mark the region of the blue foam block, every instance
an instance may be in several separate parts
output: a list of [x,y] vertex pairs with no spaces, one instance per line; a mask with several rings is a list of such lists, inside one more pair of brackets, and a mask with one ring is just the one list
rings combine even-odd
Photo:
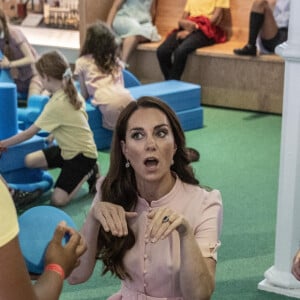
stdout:
[[86,104],[86,111],[88,115],[88,121],[91,129],[97,128],[101,128],[102,126],[102,115],[98,107],[95,107],[88,102]]
[[[19,235],[20,247],[29,272],[37,274],[41,274],[44,269],[44,258],[45,252],[56,228],[59,222],[66,221],[67,225],[76,229],[76,226],[71,217],[62,210],[51,206],[36,206],[23,213],[19,218],[19,224],[20,230]],[[67,234],[63,239],[63,245],[68,241],[69,236]]]
[[183,111],[176,113],[184,131],[187,131],[202,128],[203,126],[203,107],[200,107],[192,109]]
[[45,192],[51,189],[53,185],[53,179],[51,175],[48,171],[37,169],[22,168],[22,169],[15,170],[10,172],[6,172],[2,174],[5,179],[10,187],[14,189],[25,191],[33,191],[39,189]]
[[135,86],[137,86],[141,85],[141,82],[137,79],[138,78],[129,71],[125,69],[123,69],[123,73],[124,83],[125,87],[127,88]]
[[24,160],[25,155],[32,152],[43,149],[48,146],[47,145],[44,138],[37,136],[35,136],[30,139],[19,144],[9,147],[7,151],[2,153],[1,157],[0,158],[0,173],[2,173],[18,169],[25,167]]
[[98,150],[106,149],[110,148],[113,132],[104,128],[95,128],[97,129],[93,129],[94,139]]
[[22,127],[18,127],[23,130],[31,126],[41,113],[44,107],[47,103],[49,100],[49,96],[43,95],[33,95],[31,96],[30,96],[27,103],[27,107],[23,108],[19,108],[17,109],[18,121],[22,123]]
[[94,140],[96,144],[97,149],[100,150],[110,148],[112,136],[112,131],[102,127],[102,115],[99,109],[99,108],[92,106],[88,101],[86,104],[86,109],[88,116],[89,124],[94,136]]
[[[0,140],[5,139],[11,136],[16,134],[18,129],[17,124],[17,103],[16,84],[9,82],[0,82]],[[2,70],[1,74],[2,73],[6,70]]]
[[133,97],[137,99],[142,96],[154,96],[159,98],[167,103],[175,112],[190,109],[199,107],[201,100],[201,87],[198,85],[181,81],[173,80],[168,80],[170,81],[165,81],[147,84],[144,84],[140,86],[136,86],[128,88]]

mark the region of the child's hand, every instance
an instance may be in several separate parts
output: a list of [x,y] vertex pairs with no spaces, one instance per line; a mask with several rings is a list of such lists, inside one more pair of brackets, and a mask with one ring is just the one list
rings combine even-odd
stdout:
[[7,149],[6,145],[5,147],[2,141],[0,141],[0,155],[1,155],[3,151],[4,153]]
[[8,69],[12,66],[10,66],[11,64],[9,60],[4,56],[1,60],[0,63],[0,68],[3,69]]

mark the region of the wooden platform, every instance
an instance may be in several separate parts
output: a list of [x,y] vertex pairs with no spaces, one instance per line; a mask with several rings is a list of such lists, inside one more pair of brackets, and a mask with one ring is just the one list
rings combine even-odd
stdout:
[[[182,80],[189,82],[200,84],[202,88],[202,104],[281,114],[282,110],[284,63],[283,59],[275,55],[263,55],[256,57],[241,57],[233,54],[233,49],[244,45],[247,41],[248,32],[249,14],[252,2],[251,0],[230,0],[231,9],[227,11],[222,27],[227,31],[229,40],[225,43],[199,49],[189,56]],[[155,82],[163,79],[156,56],[156,50],[159,43],[140,44],[129,62],[131,71],[143,82]],[[158,0],[155,22],[159,32],[163,37],[175,27],[183,11],[185,0]],[[105,20],[112,2],[111,0],[81,0],[80,5],[80,39],[81,45],[85,35],[86,26],[98,19]]]

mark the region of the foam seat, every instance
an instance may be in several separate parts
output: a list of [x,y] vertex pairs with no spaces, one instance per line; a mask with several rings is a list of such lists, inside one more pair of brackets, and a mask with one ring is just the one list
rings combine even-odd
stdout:
[[102,115],[100,111],[97,107],[94,107],[90,102],[86,102],[86,111],[88,115],[88,120],[89,124],[94,136],[94,140],[96,144],[96,146],[98,150],[110,148],[111,141],[112,137],[112,131],[102,127]]
[[17,108],[17,113],[19,124],[19,128],[23,130],[26,129],[31,126],[41,113],[44,107],[49,100],[49,96],[43,95],[33,95],[31,96],[30,96],[27,103],[27,107],[21,108]]
[[3,152],[1,157],[0,160],[0,172],[1,174],[5,172],[11,171],[25,167],[24,158],[26,154],[39,150],[44,149],[47,145],[44,138],[37,136],[33,136],[32,138],[21,143],[10,147],[7,151]]
[[[69,227],[76,229],[76,226],[71,217],[62,210],[51,206],[36,206],[24,212],[19,218],[19,226],[20,230],[19,235],[20,246],[22,254],[26,263],[27,268],[30,273],[41,274],[44,269],[44,258],[47,247],[52,238],[58,223],[65,221]],[[70,235],[65,235],[62,242],[64,245],[68,240]]]
[[201,87],[198,85],[181,81],[173,80],[166,81],[158,82],[153,83],[145,84],[128,88],[133,97],[137,99],[142,96],[152,96],[157,97],[164,101],[176,112],[199,107],[201,103]]

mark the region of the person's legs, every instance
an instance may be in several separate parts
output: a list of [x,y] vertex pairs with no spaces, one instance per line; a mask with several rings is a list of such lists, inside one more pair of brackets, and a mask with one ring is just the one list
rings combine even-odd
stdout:
[[161,70],[164,76],[165,80],[168,80],[170,76],[170,72],[173,64],[172,63],[172,56],[173,52],[179,45],[179,43],[176,37],[178,31],[175,31],[169,35],[166,39],[158,48],[156,52],[160,67]]
[[238,55],[247,55],[254,56],[257,54],[256,43],[257,38],[259,33],[263,39],[264,38],[269,39],[275,36],[278,30],[273,14],[272,10],[267,0],[255,0],[253,3],[250,14],[248,43],[242,48],[238,49],[234,49],[234,53]]
[[132,53],[136,48],[138,44],[144,42],[148,41],[148,40],[141,36],[130,36],[125,38],[124,38],[122,42],[121,55],[121,60],[126,64],[128,64],[128,61]]
[[173,65],[171,69],[169,79],[181,80],[180,79],[182,74],[184,70],[188,55],[189,54],[198,48],[200,48],[206,46],[211,45],[214,43],[212,39],[207,38],[205,35],[202,31],[198,30],[198,31],[193,32],[186,37],[179,45],[175,50],[174,52]]
[[31,168],[40,168],[47,169],[48,167],[48,165],[45,154],[44,154],[43,150],[40,150],[33,152],[26,155],[25,158],[25,163],[26,167]]
[[64,206],[72,199],[84,182],[88,181],[89,187],[89,193],[94,192],[95,185],[97,180],[100,177],[96,158],[94,159],[88,158],[81,154],[80,154],[69,160],[64,160],[61,172],[55,184],[55,187],[51,199],[51,203],[56,206]]

